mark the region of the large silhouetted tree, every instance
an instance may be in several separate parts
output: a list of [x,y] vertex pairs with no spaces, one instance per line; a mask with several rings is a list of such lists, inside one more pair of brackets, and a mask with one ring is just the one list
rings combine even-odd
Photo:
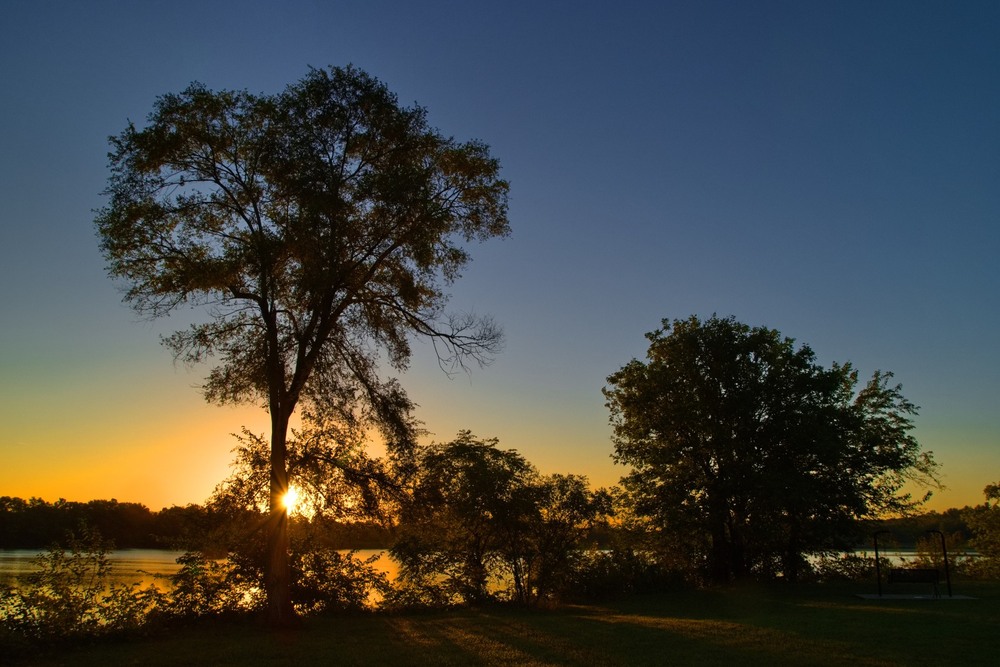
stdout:
[[663,328],[646,335],[650,342],[646,361],[633,360],[609,378],[605,393],[610,410],[616,461],[634,467],[624,481],[638,514],[649,518],[654,529],[716,581],[779,572],[794,579],[803,563],[803,554],[850,546],[856,520],[903,509],[914,502],[903,486],[909,478],[933,483],[934,462],[910,434],[915,408],[890,381],[891,374],[877,373],[857,392],[858,373],[848,364],[820,367],[812,350],[768,328],[753,328],[729,318],[713,317],[705,322],[695,317],[663,323]]
[[212,361],[203,392],[211,403],[260,402],[270,413],[270,562],[266,579],[270,620],[281,624],[295,616],[290,600],[286,516],[281,500],[287,489],[286,440],[289,420],[302,401],[313,401],[380,428],[391,452],[402,452],[413,443],[411,404],[399,384],[378,372],[380,359],[399,369],[408,363],[412,335],[431,338],[443,364],[464,365],[469,358],[484,363],[499,347],[501,334],[488,318],[444,315],[445,289],[468,261],[467,244],[509,233],[506,204],[508,186],[484,143],[456,141],[429,127],[422,107],[403,107],[381,82],[356,68],[314,69],[279,95],[254,94],[244,91],[212,91],[199,84],[158,99],[144,129],[131,125],[111,140],[109,204],[97,213],[96,223],[109,273],[127,284],[125,298],[138,312],[157,318],[187,304],[206,306],[210,317],[165,339],[177,358],[190,362]]

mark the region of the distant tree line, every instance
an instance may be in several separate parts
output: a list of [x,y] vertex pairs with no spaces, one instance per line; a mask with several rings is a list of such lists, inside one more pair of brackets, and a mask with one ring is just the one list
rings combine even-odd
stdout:
[[939,531],[948,537],[948,547],[957,549],[967,547],[973,535],[968,519],[973,511],[972,507],[966,506],[962,508],[951,508],[941,512],[934,511],[924,512],[907,516],[882,519],[871,524],[865,541],[859,544],[859,548],[868,548],[872,546],[871,536],[877,531],[884,531],[887,533],[880,536],[880,543],[907,549],[916,548],[921,541],[925,539],[930,531]]
[[[65,541],[67,536],[85,526],[95,530],[119,548],[198,549],[212,551],[211,536],[226,520],[204,505],[171,506],[154,512],[141,503],[120,502],[115,499],[76,502],[59,499],[52,503],[33,497],[26,500],[18,497],[0,496],[0,549],[41,549]],[[925,512],[903,517],[881,519],[868,525],[869,530],[861,530],[857,549],[870,547],[870,536],[876,531],[888,531],[883,543],[911,549],[933,529],[953,538],[955,548],[966,545],[973,534],[966,519],[974,512],[972,507]],[[341,522],[319,519],[314,523],[322,527],[323,543],[335,549],[389,549],[395,542],[394,532],[385,526],[371,521]],[[606,547],[623,534],[621,527],[605,524],[593,526],[587,533],[588,543]],[[302,533],[310,522],[301,517],[293,517],[292,522]],[[407,529],[406,534],[417,532]]]
[[[39,498],[25,499],[3,495],[0,499],[0,549],[44,549],[56,544],[65,544],[69,536],[85,530],[94,531],[117,549],[140,548],[194,550],[212,553],[226,550],[219,537],[233,517],[212,506],[192,504],[164,508],[157,512],[140,503],[120,502],[116,499],[76,502],[59,499],[51,503]],[[322,543],[336,549],[367,548],[388,548],[392,538],[384,527],[370,522],[345,522],[325,521],[322,530]],[[305,519],[296,516],[292,521],[294,530],[302,531]]]
[[17,497],[0,496],[0,548],[8,549],[23,548],[42,548],[65,541],[67,535],[79,530],[85,526],[94,529],[121,548],[154,548],[167,546],[177,537],[182,525],[190,522],[189,517],[180,518],[181,513],[188,515],[191,511],[180,508],[153,513],[143,504],[114,500],[92,500],[88,502],[76,502],[59,499],[51,503],[39,498],[22,499]]

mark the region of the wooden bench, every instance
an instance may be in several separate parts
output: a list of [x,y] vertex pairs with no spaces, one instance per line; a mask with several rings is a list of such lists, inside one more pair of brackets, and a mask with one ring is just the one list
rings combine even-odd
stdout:
[[940,597],[938,589],[938,585],[940,581],[940,575],[938,569],[924,568],[894,568],[889,571],[888,583],[893,584],[897,583],[904,584],[912,583],[925,584],[933,584],[934,597]]

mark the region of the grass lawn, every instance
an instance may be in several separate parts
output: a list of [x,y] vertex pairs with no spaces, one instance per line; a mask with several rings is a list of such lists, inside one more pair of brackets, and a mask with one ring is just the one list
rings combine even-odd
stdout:
[[852,594],[873,592],[864,585],[741,588],[636,596],[600,605],[566,606],[551,610],[526,610],[506,607],[394,615],[313,617],[293,632],[270,632],[250,624],[207,623],[152,637],[102,641],[91,645],[58,649],[22,664],[90,666],[135,665],[143,667],[189,665],[648,665],[926,665],[1000,665],[1000,584],[962,584],[954,592],[978,597],[973,600],[861,600]]

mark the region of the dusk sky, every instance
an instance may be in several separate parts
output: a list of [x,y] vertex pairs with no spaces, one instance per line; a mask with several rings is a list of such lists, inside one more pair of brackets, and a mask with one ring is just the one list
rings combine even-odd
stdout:
[[190,317],[143,322],[121,300],[121,287],[106,276],[93,223],[107,180],[107,138],[133,121],[141,126],[157,97],[199,81],[212,88],[276,93],[314,68],[352,63],[384,81],[404,104],[420,103],[443,134],[488,142],[510,184],[511,237],[472,248],[473,261],[452,290],[452,310],[491,314],[506,330],[506,348],[491,367],[448,378],[438,367],[428,345],[418,344],[410,370],[401,377],[434,441],[448,441],[462,428],[516,449],[545,473],[585,473],[596,486],[615,483],[627,470],[613,464],[608,413],[601,391],[608,375],[647,350],[644,335],[665,319],[732,315],[751,326],[766,325],[813,347],[822,363],[852,361],[866,379],[877,369],[893,371],[907,398],[921,407],[914,435],[941,463],[945,490],[935,494],[932,509],[981,503],[983,486],[1000,478],[1000,2],[704,2],[380,2],[4,1],[0,24],[0,495],[77,500],[112,498],[160,507],[204,501],[227,472],[236,431],[268,429],[267,415],[257,407],[221,408],[205,403],[196,387],[208,368],[177,365],[158,341]]

